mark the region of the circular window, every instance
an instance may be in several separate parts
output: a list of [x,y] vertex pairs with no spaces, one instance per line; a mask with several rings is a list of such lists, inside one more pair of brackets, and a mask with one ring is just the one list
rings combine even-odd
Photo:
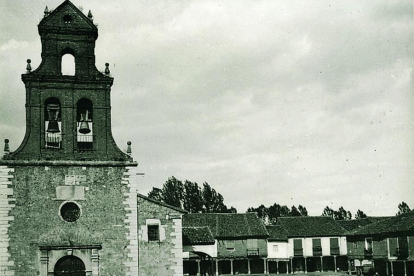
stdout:
[[64,15],[63,19],[64,23],[67,23],[68,24],[72,22],[72,16],[68,14],[67,14],[65,15]]
[[68,203],[63,204],[60,210],[60,214],[63,219],[68,222],[74,222],[79,219],[80,215],[80,210],[79,206],[75,203],[71,202],[66,202]]

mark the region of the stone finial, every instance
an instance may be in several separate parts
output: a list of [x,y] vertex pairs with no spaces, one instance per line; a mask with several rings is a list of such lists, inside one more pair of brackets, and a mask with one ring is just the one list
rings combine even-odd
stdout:
[[8,155],[10,153],[9,140],[10,139],[5,139],[4,142],[5,142],[4,151],[4,155]]
[[29,59],[27,59],[27,66],[26,67],[27,73],[30,73],[32,69],[30,64],[31,62],[31,60]]
[[93,16],[91,10],[89,10],[88,15],[87,15],[90,20],[93,20]]
[[50,13],[50,12],[47,6],[46,5],[44,12],[44,17],[48,16]]
[[110,74],[109,65],[109,63],[105,63],[106,68],[105,69],[105,74],[108,75]]
[[132,150],[131,145],[132,144],[131,141],[128,141],[127,144],[127,154],[130,156],[132,154]]

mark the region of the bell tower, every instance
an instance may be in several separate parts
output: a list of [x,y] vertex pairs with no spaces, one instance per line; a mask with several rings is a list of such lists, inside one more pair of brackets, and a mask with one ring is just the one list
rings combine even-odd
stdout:
[[[95,42],[98,37],[98,30],[93,21],[93,17],[91,12],[86,16],[68,0],[51,12],[46,8],[44,17],[38,25],[38,29],[42,45],[42,61],[38,69],[32,70],[31,61],[27,60],[27,72],[21,76],[26,88],[26,132],[23,143],[14,153],[9,155],[8,159],[19,160],[68,160],[125,161],[132,160],[129,156],[120,151],[114,141],[111,131],[111,117],[110,94],[113,81],[107,64],[104,72],[99,72],[95,66]],[[70,57],[74,65],[74,75],[66,75],[62,67],[66,57]]]
[[[113,83],[108,62],[103,73],[95,68],[95,42],[98,37],[98,31],[91,12],[86,15],[69,1],[65,1],[51,12],[47,7],[38,26],[42,47],[42,61],[39,67],[32,70],[31,60],[27,60],[26,73],[22,75],[26,96],[26,133],[23,141],[16,151],[9,152],[7,138],[4,157],[0,161],[0,269],[0,275],[24,276],[29,275],[49,276],[54,275],[136,275],[138,270],[137,191],[132,168],[137,166],[130,155],[132,146],[128,141],[128,152],[124,153],[117,146],[111,134],[111,87]],[[72,71],[69,75],[65,70],[66,57],[73,61]]]

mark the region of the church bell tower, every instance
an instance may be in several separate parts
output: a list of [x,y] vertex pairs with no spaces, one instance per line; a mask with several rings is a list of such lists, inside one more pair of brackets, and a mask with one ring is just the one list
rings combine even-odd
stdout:
[[[27,60],[26,73],[22,75],[26,93],[26,133],[23,141],[17,150],[6,155],[0,161],[0,249],[0,275],[37,275],[41,276],[60,275],[132,275],[137,271],[138,265],[136,206],[136,187],[131,169],[137,166],[129,154],[122,152],[117,146],[111,134],[111,87],[114,80],[110,75],[109,64],[105,64],[104,72],[98,71],[95,65],[95,43],[98,37],[98,31],[91,12],[86,15],[68,0],[53,10],[45,9],[44,16],[38,26],[42,47],[42,62],[38,68],[32,69],[31,61]],[[73,71],[70,75],[62,69],[67,56],[74,62]]]

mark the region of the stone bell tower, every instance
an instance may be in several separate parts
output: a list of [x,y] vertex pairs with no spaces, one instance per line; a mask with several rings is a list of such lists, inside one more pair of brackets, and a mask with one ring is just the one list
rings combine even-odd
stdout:
[[[30,60],[27,60],[27,71],[22,76],[26,91],[26,132],[23,142],[17,150],[4,156],[0,163],[0,275],[131,275],[137,271],[137,255],[136,188],[129,168],[138,166],[130,156],[119,149],[112,136],[110,94],[113,81],[107,64],[103,74],[95,66],[95,42],[98,37],[98,31],[91,12],[86,15],[67,0],[52,11],[45,10],[44,19],[37,25],[42,44],[42,61],[38,69],[32,70]],[[62,72],[62,61],[68,54],[74,61],[74,72],[70,76]]]

